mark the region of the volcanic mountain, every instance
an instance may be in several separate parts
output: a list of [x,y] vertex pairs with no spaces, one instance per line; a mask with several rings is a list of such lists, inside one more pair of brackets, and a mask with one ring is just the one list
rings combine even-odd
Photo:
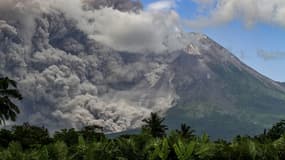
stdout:
[[[121,41],[115,41],[116,45],[127,39],[128,49],[112,47],[104,43],[107,37],[97,36],[98,31],[94,32],[89,30],[101,26],[93,23],[105,22],[103,16],[112,13],[131,18],[139,15],[139,11],[135,10],[138,14],[122,13],[113,9],[103,9],[99,11],[93,11],[92,7],[95,3],[77,12],[80,16],[72,14],[64,7],[48,10],[38,10],[38,5],[30,4],[17,5],[9,11],[9,7],[3,8],[0,15],[0,75],[7,76],[18,81],[19,88],[24,97],[23,101],[19,103],[21,111],[17,123],[28,122],[37,125],[43,125],[52,130],[63,128],[79,128],[85,125],[100,125],[108,132],[118,132],[141,127],[141,119],[148,117],[151,112],[158,112],[166,117],[166,123],[172,128],[179,127],[180,123],[186,123],[192,126],[198,133],[207,132],[213,137],[223,137],[227,138],[237,134],[252,134],[259,133],[281,119],[285,117],[285,87],[278,83],[260,74],[243,63],[231,53],[207,36],[199,33],[186,33],[182,31],[169,32],[162,41],[150,39],[151,43],[146,43],[135,45],[133,41],[139,39],[139,43],[148,36],[127,30],[126,34],[133,33],[134,37],[124,37],[118,33]],[[157,52],[149,50],[142,51],[141,46],[154,44],[158,42],[164,50]],[[118,5],[121,10],[132,8],[132,3],[126,1],[126,6]],[[6,4],[14,6],[12,1]],[[139,8],[139,4],[135,3],[135,8]],[[158,36],[166,34],[162,31]],[[150,36],[159,31],[155,30]],[[26,14],[25,18],[19,18]],[[144,27],[139,31],[145,31]],[[82,2],[74,0],[71,2]],[[23,1],[24,4],[30,1]],[[86,13],[87,18],[83,19]],[[136,22],[138,17],[134,17]],[[139,27],[135,24],[135,29]],[[155,44],[152,48],[157,48]]]
[[277,82],[273,81],[257,72],[243,63],[236,57],[227,50],[209,38],[205,36],[197,41],[200,45],[191,44],[171,63],[171,68],[175,74],[175,78],[173,80],[176,92],[180,98],[175,107],[169,110],[167,118],[169,124],[173,127],[179,122],[186,122],[190,124],[195,128],[199,128],[199,132],[206,132],[215,137],[220,137],[221,133],[225,136],[230,137],[237,133],[244,134],[254,134],[261,131],[264,128],[268,128],[273,123],[283,118],[285,110],[285,93],[285,88]]

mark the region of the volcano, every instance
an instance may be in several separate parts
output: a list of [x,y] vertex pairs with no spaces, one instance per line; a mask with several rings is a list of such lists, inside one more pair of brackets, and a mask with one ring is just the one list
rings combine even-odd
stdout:
[[[149,17],[160,20],[160,16],[147,14],[140,14],[138,3],[131,3],[126,1],[125,5],[117,5],[122,12],[114,9],[97,7],[95,2],[81,8],[77,4],[79,16],[71,13],[58,0],[59,8],[50,3],[51,8],[47,9],[46,3],[35,1],[37,5],[28,1],[21,1],[22,5],[13,5],[14,1],[7,1],[5,8],[1,9],[0,20],[0,75],[7,76],[17,81],[24,100],[19,103],[21,112],[16,123],[28,122],[35,125],[46,126],[52,131],[64,128],[80,128],[87,125],[101,125],[106,132],[119,132],[139,128],[144,118],[148,117],[151,112],[157,112],[166,117],[166,123],[171,128],[177,128],[182,123],[187,123],[199,133],[207,132],[213,137],[221,137],[228,138],[237,134],[254,134],[259,133],[281,119],[285,116],[285,88],[283,84],[274,81],[262,75],[243,63],[234,55],[206,35],[199,33],[187,33],[176,28],[167,27],[160,29],[165,31],[169,28],[171,32],[159,32],[156,27],[153,33],[136,25],[133,29],[121,34],[116,32],[115,36],[119,36],[120,42],[111,38],[111,44],[108,38],[112,32],[101,30],[109,26],[100,24],[109,22],[109,14],[120,15],[121,19],[125,16],[136,21],[128,25],[134,25],[138,18],[146,17],[142,22],[149,26]],[[159,52],[150,50],[143,50],[145,46],[150,45],[151,49],[156,48],[155,43],[159,43]],[[143,31],[149,34],[146,36],[136,31]],[[145,38],[149,38],[151,42],[143,43]],[[127,45],[121,45],[123,40],[128,41]],[[73,0],[72,3],[79,3],[83,1]],[[155,40],[147,36],[158,36]],[[135,10],[133,14],[124,11]],[[118,48],[109,46],[115,43]],[[94,31],[90,29],[104,27]],[[132,38],[124,35],[133,34]],[[104,37],[103,33],[109,35]],[[119,25],[125,23],[115,23]],[[165,23],[156,23],[160,25]]]

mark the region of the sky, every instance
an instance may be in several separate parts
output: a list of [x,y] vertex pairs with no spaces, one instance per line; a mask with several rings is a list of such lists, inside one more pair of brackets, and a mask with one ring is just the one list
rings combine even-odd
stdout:
[[274,80],[285,82],[285,0],[142,0],[146,10],[172,10],[178,13],[185,24],[185,31],[202,32],[228,49],[245,63],[266,76]]

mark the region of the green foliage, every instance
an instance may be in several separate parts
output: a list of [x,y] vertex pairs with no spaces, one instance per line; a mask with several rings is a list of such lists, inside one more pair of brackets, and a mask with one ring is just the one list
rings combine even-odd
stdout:
[[[269,133],[265,132],[259,136],[254,137],[244,136],[236,136],[231,142],[223,140],[211,141],[208,135],[204,134],[200,136],[193,135],[193,132],[189,126],[182,124],[180,130],[172,131],[168,135],[158,136],[154,136],[152,132],[143,132],[137,135],[125,135],[111,139],[106,138],[100,130],[95,130],[96,127],[88,126],[79,131],[72,129],[67,130],[65,129],[55,133],[53,137],[50,137],[48,131],[43,127],[32,126],[26,123],[21,126],[15,126],[10,130],[0,129],[0,160],[285,160],[285,135],[283,131],[284,120],[271,127]],[[160,126],[163,119],[155,117],[160,120],[155,126]],[[7,141],[5,139],[7,135]]]
[[168,157],[170,152],[170,147],[168,143],[168,139],[166,138],[161,139],[153,138],[155,139],[151,139],[148,144],[147,144],[145,148],[145,152],[147,152],[147,156],[149,160],[154,160],[158,159],[163,160],[167,160]]
[[190,141],[192,142],[185,144],[182,140],[178,140],[178,141],[173,147],[177,156],[179,160],[194,160],[194,151],[196,143],[194,141]]
[[285,134],[285,120],[283,120],[281,121],[276,124],[268,131],[267,136],[267,137],[272,139],[275,140],[279,138],[284,134]]
[[66,143],[68,147],[76,145],[78,142],[78,138],[80,134],[76,131],[75,130],[74,128],[70,129],[63,129],[60,131],[55,132],[54,136],[54,140],[57,141],[62,141]]
[[69,160],[68,155],[68,148],[66,144],[63,142],[59,141],[49,145],[47,147],[48,152],[48,156],[50,159],[57,160]]
[[166,135],[166,130],[168,129],[166,125],[162,124],[165,119],[160,117],[158,114],[159,113],[151,113],[150,117],[146,119],[145,119],[142,121],[146,124],[142,126],[143,131],[149,133],[154,137],[162,137]]
[[282,135],[281,137],[273,142],[273,145],[276,150],[278,154],[278,157],[281,159],[285,159],[285,151],[284,153],[285,149],[285,135]]
[[6,119],[7,120],[15,121],[16,119],[17,114],[21,113],[20,112],[20,111],[16,105],[11,101],[11,97],[13,99],[21,100],[23,98],[17,89],[17,86],[15,81],[10,79],[7,77],[4,78],[0,78],[0,124],[5,123]]
[[28,123],[24,123],[24,124],[20,126],[21,125],[13,126],[12,128],[12,132],[15,140],[19,142],[20,142],[24,149],[27,149],[35,147],[39,147],[42,145],[46,145],[50,143],[51,141],[51,137],[50,139],[48,131],[46,128],[42,127],[33,126]]
[[91,126],[85,126],[80,132],[80,133],[87,142],[97,141],[101,139],[106,138],[104,134],[103,133],[103,128],[100,126],[95,125]]
[[187,126],[185,123],[181,124],[180,129],[181,130],[176,130],[176,131],[181,137],[185,139],[189,139],[194,138],[195,135],[194,134],[195,131],[193,129],[192,130],[190,126]]
[[46,146],[39,150],[38,154],[37,152],[37,156],[36,159],[39,160],[49,160],[49,154]]
[[86,143],[83,137],[83,136],[80,135],[78,138],[78,145],[76,147],[76,152],[73,154],[71,159],[81,159],[79,160],[83,159],[82,160],[86,158],[84,158],[86,153],[86,152],[88,148]]
[[13,142],[14,136],[10,130],[2,129],[0,131],[0,148],[3,147],[5,148],[8,147],[9,144],[12,140]]

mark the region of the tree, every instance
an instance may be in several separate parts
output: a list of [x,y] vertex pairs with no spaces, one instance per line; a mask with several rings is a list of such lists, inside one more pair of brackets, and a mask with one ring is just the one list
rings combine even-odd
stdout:
[[182,125],[181,123],[180,130],[176,130],[176,131],[182,138],[189,139],[193,137],[194,137],[194,133],[195,131],[189,126],[184,123]]
[[162,124],[165,119],[160,117],[159,116],[157,113],[151,113],[150,117],[146,119],[141,120],[146,124],[142,126],[143,131],[150,133],[153,137],[162,137],[166,135],[166,133],[167,129],[168,129],[166,125]]
[[33,126],[28,123],[24,123],[23,125],[15,126],[12,127],[12,132],[16,141],[20,142],[21,146],[22,144],[23,149],[27,149],[36,147],[40,147],[42,145],[46,145],[52,142],[52,140],[49,135],[48,129],[44,127],[41,127]]
[[65,142],[65,144],[69,147],[74,146],[78,144],[78,138],[80,135],[80,133],[73,128],[69,129],[63,129],[60,131],[55,132],[54,136],[54,140],[57,141],[61,141]]
[[20,93],[17,88],[17,85],[15,81],[10,79],[7,77],[3,78],[0,78],[0,124],[5,123],[6,120],[10,120],[15,121],[16,119],[17,114],[21,113],[20,112],[17,106],[11,100],[11,98],[21,100],[22,98],[21,94]]
[[2,129],[0,131],[0,148],[2,147],[7,148],[9,144],[9,143],[13,141],[14,137],[11,131],[10,130]]
[[284,133],[285,135],[285,120],[281,120],[281,121],[277,123],[274,125],[273,126],[268,132],[267,135],[267,137],[273,140],[279,139]]
[[15,126],[12,127],[12,132],[14,136],[14,140],[20,142],[23,148],[23,149],[27,149],[40,146],[42,145],[46,145],[50,143],[51,143],[51,139],[49,135],[48,129],[44,127],[41,127],[33,126],[28,123],[24,123],[23,125]]
[[90,126],[85,126],[80,132],[83,137],[85,141],[89,142],[88,143],[96,140],[97,141],[103,138],[105,138],[105,135],[103,133],[103,127],[96,125],[92,125]]

